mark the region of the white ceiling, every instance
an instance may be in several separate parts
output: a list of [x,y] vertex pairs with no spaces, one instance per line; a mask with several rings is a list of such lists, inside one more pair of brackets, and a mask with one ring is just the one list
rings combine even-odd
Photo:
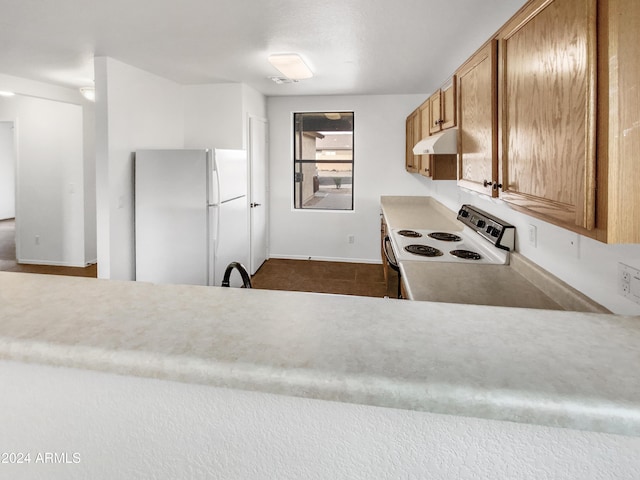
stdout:
[[[434,90],[523,4],[525,0],[161,0],[0,0],[0,73],[74,87],[87,86],[93,77],[93,56],[108,56],[183,84],[242,82],[267,95],[380,94],[424,93]],[[314,73],[314,78],[294,84],[277,85],[267,78],[279,74],[266,60],[269,53],[300,53]]]

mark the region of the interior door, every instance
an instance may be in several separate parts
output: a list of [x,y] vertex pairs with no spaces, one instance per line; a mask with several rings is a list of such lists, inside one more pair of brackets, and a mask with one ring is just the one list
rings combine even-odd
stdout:
[[267,237],[268,233],[267,216],[267,123],[265,119],[249,116],[250,190],[250,223],[251,227],[250,258],[250,274],[253,275],[267,258]]

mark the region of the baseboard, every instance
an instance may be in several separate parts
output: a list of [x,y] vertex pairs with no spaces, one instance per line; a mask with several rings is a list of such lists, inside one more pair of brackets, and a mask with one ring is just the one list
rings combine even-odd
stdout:
[[68,262],[59,262],[42,260],[20,259],[15,260],[19,264],[40,265],[65,267],[84,268],[90,264],[80,264]]
[[324,261],[333,262],[357,263],[378,264],[382,263],[382,259],[363,259],[359,258],[355,259],[353,258],[331,257],[310,256],[288,255],[284,255],[270,254],[268,258],[279,259],[302,260]]

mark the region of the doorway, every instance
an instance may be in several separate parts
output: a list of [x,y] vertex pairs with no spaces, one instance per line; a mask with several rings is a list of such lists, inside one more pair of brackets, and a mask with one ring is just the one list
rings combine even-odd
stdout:
[[250,213],[250,274],[253,275],[267,259],[268,241],[268,211],[267,198],[268,194],[267,181],[268,170],[267,165],[267,119],[249,116],[249,145]]
[[0,269],[5,266],[4,262],[15,263],[16,257],[15,226],[15,202],[16,164],[15,156],[14,121],[0,121]]

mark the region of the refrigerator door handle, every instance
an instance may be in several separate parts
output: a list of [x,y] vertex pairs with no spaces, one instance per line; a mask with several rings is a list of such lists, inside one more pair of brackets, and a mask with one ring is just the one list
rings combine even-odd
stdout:
[[209,176],[210,180],[209,205],[220,205],[220,178],[219,173],[216,167],[215,159],[211,153],[209,155]]
[[219,218],[220,214],[218,205],[210,205],[208,209],[209,211],[208,219],[209,229],[209,259],[208,280],[207,284],[210,286],[215,286],[216,270],[216,260],[219,241],[218,242]]

